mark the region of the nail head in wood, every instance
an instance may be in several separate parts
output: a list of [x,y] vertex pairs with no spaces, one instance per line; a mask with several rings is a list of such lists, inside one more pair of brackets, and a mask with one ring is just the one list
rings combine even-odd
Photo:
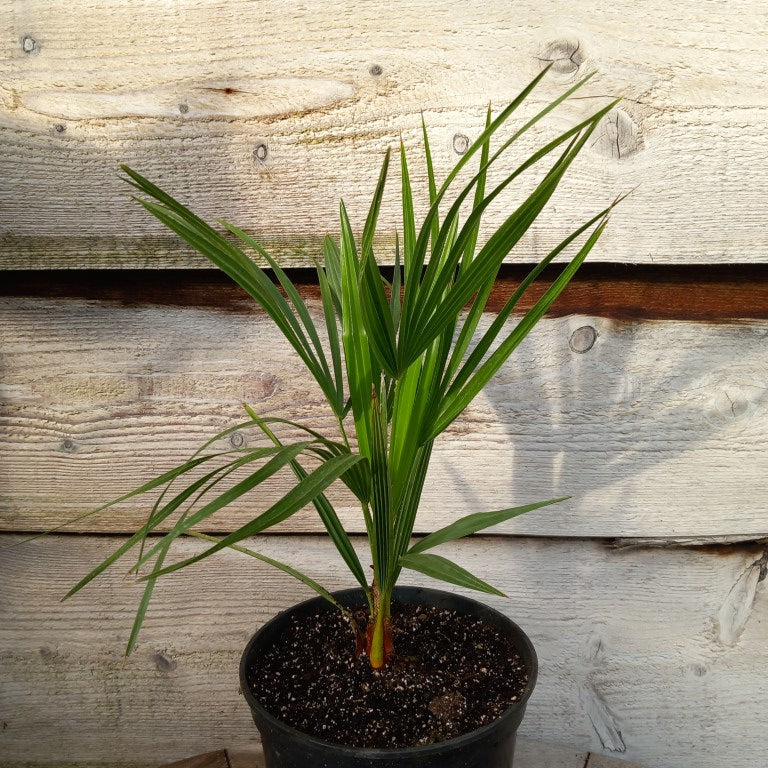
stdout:
[[244,437],[238,432],[234,432],[230,437],[230,443],[233,448],[238,449],[244,446],[245,442]]
[[66,452],[74,452],[76,446],[73,440],[69,438],[65,438],[61,444],[61,449]]
[[264,142],[260,142],[254,150],[253,155],[256,160],[263,162],[267,159],[269,151],[267,144]]
[[188,104],[184,103],[180,103],[178,106],[178,109],[181,114],[186,114],[189,112],[189,108]]
[[25,35],[22,39],[21,44],[22,50],[26,53],[31,53],[37,48],[37,44],[35,39],[29,35]]
[[65,132],[67,127],[63,124],[59,123],[54,126],[54,130],[58,133],[60,134]]
[[453,138],[453,149],[457,154],[462,155],[466,153],[470,145],[470,140],[465,134],[461,133],[456,133]]
[[689,671],[696,677],[702,677],[706,675],[708,670],[704,664],[698,663],[693,663],[688,666]]
[[575,330],[571,335],[569,341],[569,345],[572,351],[581,354],[585,353],[593,347],[598,335],[596,330],[593,326],[586,325]]
[[370,76],[377,77],[383,74],[383,69],[381,65],[377,64],[372,64],[369,69]]

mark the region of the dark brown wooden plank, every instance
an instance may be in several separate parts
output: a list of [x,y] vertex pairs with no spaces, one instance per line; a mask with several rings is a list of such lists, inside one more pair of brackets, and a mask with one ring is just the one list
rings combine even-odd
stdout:
[[261,749],[255,748],[250,749],[227,749],[226,751],[229,762],[229,768],[264,768],[264,759]]
[[584,768],[645,768],[636,762],[629,762],[611,757],[591,753]]
[[164,768],[231,768],[225,749],[218,751],[202,754],[165,765]]
[[[639,265],[589,264],[584,266],[549,312],[550,316],[563,316],[575,313],[590,314],[613,319],[672,319],[714,322],[738,319],[768,319],[768,267],[761,265],[725,265],[660,267]],[[125,306],[157,305],[191,307],[214,307],[223,312],[246,313],[253,311],[253,302],[222,273],[212,270],[127,270],[39,271],[4,272],[0,284],[0,296],[13,297],[70,298],[113,302]],[[530,265],[504,265],[487,309],[498,312],[530,269]],[[518,306],[518,312],[526,311],[542,294],[560,269],[551,267],[533,284]],[[317,297],[319,293],[312,270],[298,269],[290,272],[306,297]]]

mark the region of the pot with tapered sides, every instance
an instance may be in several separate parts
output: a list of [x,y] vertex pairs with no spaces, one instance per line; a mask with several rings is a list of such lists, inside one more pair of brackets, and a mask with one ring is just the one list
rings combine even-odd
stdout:
[[[282,722],[267,711],[253,693],[254,661],[275,643],[294,618],[337,609],[321,597],[311,599],[283,612],[265,624],[249,641],[242,656],[240,668],[240,684],[261,736],[267,768],[512,768],[516,734],[535,684],[538,670],[536,653],[527,635],[513,622],[501,613],[472,599],[438,590],[413,587],[396,587],[392,599],[400,604],[434,607],[472,616],[485,622],[511,641],[524,665],[527,677],[525,688],[519,699],[490,724],[455,738],[423,746],[392,749],[377,749],[350,747],[332,743],[304,733]],[[342,605],[351,609],[365,605],[365,598],[361,590],[352,589],[335,593],[334,597]]]

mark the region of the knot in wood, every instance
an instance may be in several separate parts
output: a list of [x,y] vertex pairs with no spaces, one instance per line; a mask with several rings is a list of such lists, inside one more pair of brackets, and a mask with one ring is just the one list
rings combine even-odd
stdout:
[[714,372],[699,383],[706,395],[703,415],[709,423],[722,429],[726,428],[733,433],[743,432],[758,416],[763,417],[767,409],[764,401],[765,385],[750,369],[730,367],[730,370]]
[[613,159],[620,159],[632,154],[638,150],[640,146],[638,126],[624,110],[616,108],[610,111],[603,119],[597,130],[597,137],[591,147],[600,154]]
[[557,74],[566,75],[572,75],[576,73],[584,62],[586,58],[580,40],[573,38],[561,38],[549,42],[545,45],[539,59],[543,67],[551,63],[551,71]]

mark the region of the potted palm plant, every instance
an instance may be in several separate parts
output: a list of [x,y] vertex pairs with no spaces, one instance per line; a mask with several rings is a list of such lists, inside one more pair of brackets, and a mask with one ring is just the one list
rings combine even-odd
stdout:
[[[488,191],[486,175],[518,138],[583,85],[586,77],[521,124],[492,153],[491,141],[544,77],[545,69],[496,117],[489,108],[485,128],[438,187],[425,127],[423,137],[430,205],[424,220],[416,224],[406,148],[399,144],[403,233],[395,238],[395,268],[389,281],[377,265],[372,247],[391,157],[387,151],[361,236],[356,239],[343,202],[340,206],[340,240],[327,237],[317,271],[321,302],[314,316],[285,271],[252,237],[232,224],[220,222],[227,232],[214,229],[135,170],[122,166],[128,181],[139,191],[138,202],[238,283],[271,318],[317,382],[338,427],[332,436],[286,418],[262,417],[246,406],[247,418],[214,437],[186,462],[99,509],[140,494],[161,490],[144,525],[70,591],[72,595],[136,546],[139,553],[132,569],[146,585],[127,647],[134,645],[157,579],[230,547],[277,567],[315,591],[319,596],[277,617],[254,636],[242,657],[241,684],[261,733],[268,767],[323,765],[340,767],[456,765],[489,767],[510,765],[515,733],[536,679],[536,656],[526,635],[504,616],[469,599],[445,592],[396,586],[404,568],[471,590],[501,595],[501,591],[432,549],[562,499],[552,499],[497,511],[472,513],[414,542],[412,535],[434,441],[467,407],[559,296],[604,231],[611,204],[559,243],[524,279],[484,332],[477,329],[501,264],[543,210],[570,165],[614,103],[608,105],[549,141]],[[304,573],[244,546],[245,542],[288,518],[312,504],[358,587],[335,595]],[[230,534],[215,538],[195,531],[227,504],[260,487],[283,469],[293,473],[295,483],[278,501]],[[325,490],[338,480],[356,496],[370,545],[371,581]],[[529,194],[478,247],[482,215],[500,194],[528,169],[548,165]],[[560,255],[569,256],[560,274],[515,325],[507,323],[525,290]],[[207,541],[200,554],[175,562],[165,562],[174,542],[187,534]],[[470,672],[453,670],[449,689],[425,690],[426,681],[460,657],[470,657]],[[263,444],[215,451],[219,440],[245,428],[259,429]],[[460,173],[474,157],[479,163],[470,180],[449,196]],[[490,712],[475,712],[502,681]],[[462,676],[469,679],[474,691],[450,688]],[[311,714],[290,704],[315,700]],[[248,250],[270,267],[271,277],[247,254]],[[342,698],[338,675],[353,681]],[[438,636],[449,643],[437,656]],[[329,669],[336,654],[342,671]]]

